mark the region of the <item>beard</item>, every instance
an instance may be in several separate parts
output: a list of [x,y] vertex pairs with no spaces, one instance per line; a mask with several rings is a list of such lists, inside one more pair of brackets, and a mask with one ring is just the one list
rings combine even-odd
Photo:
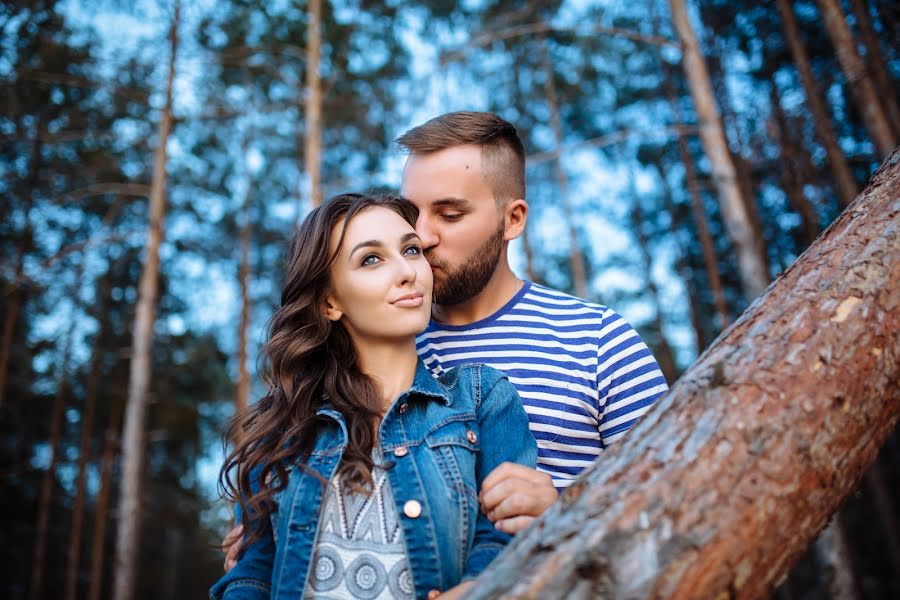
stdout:
[[426,252],[425,255],[432,267],[440,268],[446,274],[442,283],[435,280],[433,294],[435,304],[448,306],[460,304],[473,298],[482,291],[490,280],[500,260],[505,230],[502,220],[497,230],[457,268],[451,268],[449,264]]

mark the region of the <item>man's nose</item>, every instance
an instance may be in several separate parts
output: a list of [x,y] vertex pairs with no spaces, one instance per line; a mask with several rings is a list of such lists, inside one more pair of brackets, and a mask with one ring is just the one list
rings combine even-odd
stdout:
[[425,216],[420,214],[415,228],[422,244],[423,250],[426,250],[435,246],[438,244],[439,238],[435,229],[432,225],[431,219]]

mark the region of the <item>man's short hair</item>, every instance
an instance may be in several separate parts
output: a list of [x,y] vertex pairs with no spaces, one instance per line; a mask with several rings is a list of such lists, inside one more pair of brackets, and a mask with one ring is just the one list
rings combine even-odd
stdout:
[[494,114],[485,112],[459,111],[442,115],[411,129],[397,139],[398,144],[413,154],[426,154],[462,145],[475,145],[481,149],[482,172],[498,204],[513,199],[525,199],[525,154],[524,147],[513,125]]

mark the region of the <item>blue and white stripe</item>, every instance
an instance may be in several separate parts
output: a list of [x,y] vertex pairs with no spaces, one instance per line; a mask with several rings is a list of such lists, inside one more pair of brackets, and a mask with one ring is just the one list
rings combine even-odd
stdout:
[[433,321],[417,340],[417,349],[426,366],[436,375],[460,364],[483,363],[505,372],[520,394],[539,448],[538,468],[551,475],[557,488],[567,487],[577,475],[597,458],[605,447],[619,439],[668,387],[654,358],[636,331],[613,310],[527,281],[524,286],[504,307],[488,318],[466,326],[449,326]]

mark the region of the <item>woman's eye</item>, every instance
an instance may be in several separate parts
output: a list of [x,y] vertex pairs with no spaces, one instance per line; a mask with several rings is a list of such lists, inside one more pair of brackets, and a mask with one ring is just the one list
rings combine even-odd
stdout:
[[374,254],[366,255],[362,260],[362,266],[366,266],[371,265],[376,263],[380,260],[378,256]]
[[404,255],[418,255],[422,253],[421,249],[418,245],[413,245],[408,247],[404,250]]

